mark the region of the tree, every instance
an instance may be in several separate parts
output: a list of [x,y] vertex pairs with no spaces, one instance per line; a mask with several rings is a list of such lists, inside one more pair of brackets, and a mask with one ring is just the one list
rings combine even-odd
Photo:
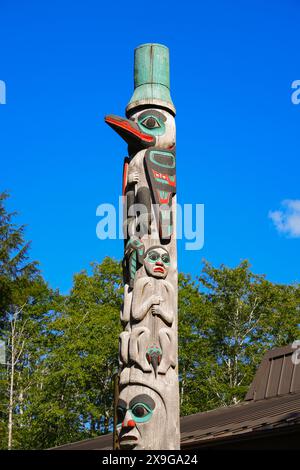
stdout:
[[24,445],[28,448],[47,448],[61,444],[99,435],[111,430],[113,401],[112,375],[118,366],[118,336],[121,330],[119,316],[122,299],[121,267],[119,263],[107,257],[101,264],[94,264],[91,276],[85,271],[74,276],[74,285],[69,295],[61,299],[60,304],[47,327],[49,349],[42,359],[35,375],[35,383],[40,385],[32,393],[32,400],[26,412],[30,426],[30,432]]
[[[7,346],[6,366],[0,364],[0,448],[19,449],[43,449],[105,433],[111,430],[113,397],[112,377],[118,366],[118,336],[121,331],[119,316],[123,292],[121,263],[110,258],[93,264],[91,273],[83,271],[75,275],[70,294],[63,296],[51,290],[38,271],[37,263],[29,260],[29,243],[24,240],[24,227],[14,224],[15,213],[8,213],[5,207],[7,193],[0,193],[0,338]],[[181,415],[190,414],[236,403],[243,399],[265,351],[273,347],[285,345],[299,338],[300,312],[300,285],[283,285],[271,283],[263,276],[252,273],[248,262],[244,261],[233,269],[222,265],[218,268],[205,261],[200,277],[193,280],[189,274],[179,274],[179,370]]]
[[8,197],[8,193],[0,193],[0,287],[1,303],[0,338],[6,345],[6,365],[2,364],[1,379],[1,414],[3,426],[1,436],[1,447],[10,449],[17,447],[20,439],[20,434],[24,426],[23,417],[26,407],[26,399],[31,385],[32,371],[37,366],[40,338],[43,328],[43,319],[47,316],[50,306],[51,292],[41,277],[36,262],[29,260],[29,251],[30,243],[24,241],[24,225],[18,226],[14,221],[16,214],[7,212],[5,202]]
[[7,192],[1,192],[0,195],[0,313],[1,315],[0,320],[5,322],[7,313],[11,304],[13,303],[13,292],[15,292],[17,286],[23,286],[34,278],[38,274],[37,263],[28,260],[28,254],[30,243],[24,241],[24,235],[25,225],[19,226],[13,222],[17,214],[16,212],[9,213],[6,209],[5,202],[9,196]]
[[243,399],[264,353],[274,347],[289,344],[299,337],[300,313],[300,289],[298,285],[291,286],[274,284],[266,280],[265,276],[253,274],[247,261],[243,261],[237,268],[229,268],[223,265],[217,269],[206,261],[197,284],[186,277],[180,281],[179,299],[180,365],[182,373],[181,381],[185,389],[182,406],[183,414],[234,404]]
[[12,313],[8,316],[7,327],[5,333],[8,349],[8,386],[9,390],[8,409],[8,448],[23,448],[24,437],[30,429],[31,422],[28,418],[28,410],[34,398],[34,390],[39,385],[36,381],[41,365],[41,359],[47,352],[47,338],[45,334],[50,313],[57,301],[58,293],[52,291],[39,275],[31,283],[14,294],[14,301]]
[[181,273],[179,276],[178,329],[179,343],[179,358],[180,400],[181,414],[186,415],[195,413],[199,411],[203,411],[214,406],[215,402],[207,387],[206,380],[210,370],[211,364],[214,358],[210,346],[210,336],[207,334],[209,325],[211,307],[205,296],[199,290],[199,285],[196,281],[192,280],[190,275],[185,275]]
[[[195,281],[188,275],[179,275],[179,362],[181,414],[185,415],[236,403],[244,397],[264,352],[274,346],[286,344],[299,336],[299,287],[272,284],[263,277],[253,274],[247,261],[234,268],[223,266],[216,268],[205,262],[201,276]],[[113,397],[112,376],[117,366],[118,336],[121,330],[119,316],[122,299],[122,280],[120,263],[106,257],[101,264],[94,263],[91,275],[85,271],[74,276],[73,288],[68,296],[60,297],[44,325],[43,346],[32,375],[33,384],[28,394],[23,420],[26,432],[22,433],[22,448],[45,448],[96,436],[111,430]]]

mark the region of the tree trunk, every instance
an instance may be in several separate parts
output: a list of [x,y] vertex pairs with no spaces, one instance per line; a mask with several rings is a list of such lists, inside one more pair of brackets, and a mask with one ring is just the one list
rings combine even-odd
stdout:
[[11,349],[11,367],[10,378],[9,401],[8,424],[8,450],[12,449],[13,424],[13,409],[14,401],[13,397],[14,391],[14,382],[15,360],[15,337],[14,339],[15,330],[14,326],[12,326]]

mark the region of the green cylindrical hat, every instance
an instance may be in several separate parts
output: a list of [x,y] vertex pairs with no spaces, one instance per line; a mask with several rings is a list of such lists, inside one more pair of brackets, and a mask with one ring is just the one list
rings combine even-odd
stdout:
[[147,105],[156,105],[167,109],[175,115],[176,111],[170,95],[170,84],[169,61],[169,50],[166,46],[158,44],[143,44],[135,49],[134,62],[134,93],[126,108],[126,114],[129,115],[137,107]]

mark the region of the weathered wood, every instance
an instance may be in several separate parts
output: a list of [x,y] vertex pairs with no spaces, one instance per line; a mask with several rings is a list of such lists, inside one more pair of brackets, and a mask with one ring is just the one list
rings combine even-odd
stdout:
[[123,184],[124,208],[124,303],[120,316],[124,330],[119,337],[119,391],[117,432],[121,449],[180,449],[178,372],[177,263],[176,238],[176,210],[175,109],[169,93],[169,51],[164,45],[147,44],[135,49],[135,91],[126,109],[127,119],[112,115],[106,116],[105,120],[128,144],[128,156],[124,161]]

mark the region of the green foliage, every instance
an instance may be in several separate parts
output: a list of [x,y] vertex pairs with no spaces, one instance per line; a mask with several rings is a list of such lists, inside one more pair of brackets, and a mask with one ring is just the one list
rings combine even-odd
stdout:
[[[14,222],[14,214],[7,213],[4,204],[8,194],[2,192],[0,199],[0,337],[7,345],[7,366],[0,365],[0,448],[7,448],[11,433],[11,447],[15,449],[41,449],[96,436],[111,430],[113,397],[112,376],[118,366],[118,336],[121,330],[119,318],[123,292],[121,266],[118,261],[106,257],[100,264],[94,262],[90,273],[84,271],[75,275],[71,292],[65,296],[51,290],[39,273],[36,262],[29,261],[28,254],[29,244],[24,241],[24,226],[18,227]],[[181,415],[186,415],[236,403],[243,399],[265,350],[287,344],[299,338],[300,312],[300,285],[279,285],[267,281],[264,276],[252,274],[248,261],[244,261],[234,269],[224,266],[217,268],[206,262],[196,281],[186,274],[179,274],[179,362]]]
[[9,307],[13,303],[15,293],[19,291],[29,283],[38,274],[37,263],[28,261],[28,252],[30,244],[24,242],[24,235],[25,225],[19,226],[14,223],[16,212],[8,213],[4,204],[9,195],[5,191],[0,194],[0,328],[1,326],[1,321],[5,320]]
[[26,412],[31,421],[30,432],[26,444],[27,448],[45,448],[76,440],[95,436],[108,431],[112,418],[113,392],[111,378],[118,364],[118,336],[120,332],[119,315],[122,300],[121,279],[121,268],[119,263],[107,258],[101,265],[94,264],[91,277],[85,272],[75,275],[73,288],[69,296],[62,297],[56,313],[49,322],[45,334],[47,340],[48,348],[35,374],[35,383],[40,384],[35,390],[35,397]]
[[206,261],[197,285],[184,275],[179,278],[179,332],[181,383],[182,414],[187,414],[236,403],[243,399],[253,378],[256,369],[266,351],[274,347],[288,344],[299,337],[300,313],[300,289],[298,285],[292,286],[274,284],[266,280],[264,276],[252,274],[248,261],[244,261],[235,268],[229,268],[223,265],[219,268],[215,268]]
[[179,357],[180,391],[180,397],[181,413],[184,415],[191,414],[212,407],[214,402],[211,403],[212,398],[207,389],[206,381],[209,371],[211,359],[210,342],[207,336],[208,324],[210,317],[210,305],[206,303],[205,296],[200,293],[198,286],[189,275],[179,274],[179,281],[178,317]]
[[0,340],[6,344],[6,363],[0,365],[0,446],[7,449],[10,434],[13,442],[10,446],[18,446],[18,431],[22,428],[24,411],[26,404],[26,395],[30,387],[32,371],[35,367],[40,355],[40,335],[43,329],[43,323],[44,317],[48,312],[52,294],[43,280],[38,271],[36,262],[29,261],[28,251],[30,245],[24,241],[24,226],[19,226],[13,221],[17,213],[8,213],[5,207],[5,203],[8,193],[0,193],[0,310],[1,314],[0,321]]

